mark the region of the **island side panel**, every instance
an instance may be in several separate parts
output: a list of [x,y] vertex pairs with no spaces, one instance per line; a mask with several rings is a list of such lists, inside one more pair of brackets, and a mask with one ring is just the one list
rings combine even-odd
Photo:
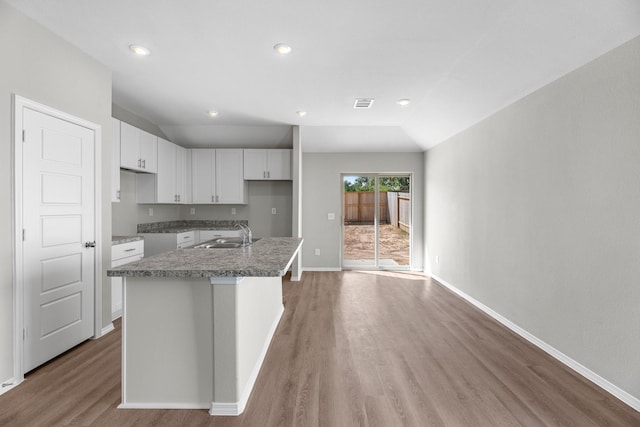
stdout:
[[149,278],[126,277],[124,293],[123,346],[123,408],[209,408],[213,395],[213,364],[212,289],[207,279]]
[[[272,338],[284,310],[282,299],[282,277],[246,277],[235,284],[213,284],[214,293],[215,381],[214,406],[233,403],[237,414],[243,411],[252,389]],[[233,367],[233,372],[228,368]]]

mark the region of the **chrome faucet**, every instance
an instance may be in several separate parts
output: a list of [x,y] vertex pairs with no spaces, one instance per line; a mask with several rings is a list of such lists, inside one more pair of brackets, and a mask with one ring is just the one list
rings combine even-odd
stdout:
[[252,243],[252,232],[248,225],[247,225],[243,223],[235,223],[235,228],[241,230],[243,242],[243,247]]

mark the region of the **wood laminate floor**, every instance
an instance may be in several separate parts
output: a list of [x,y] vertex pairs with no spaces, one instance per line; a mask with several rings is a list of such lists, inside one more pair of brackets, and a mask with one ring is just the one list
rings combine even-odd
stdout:
[[284,282],[285,311],[244,414],[238,417],[211,417],[206,410],[120,410],[120,328],[99,340],[86,342],[29,374],[24,383],[0,397],[0,426],[60,426],[75,425],[122,426],[447,426],[640,426],[640,414],[517,336],[436,283],[417,273],[348,272],[305,272],[300,283]]

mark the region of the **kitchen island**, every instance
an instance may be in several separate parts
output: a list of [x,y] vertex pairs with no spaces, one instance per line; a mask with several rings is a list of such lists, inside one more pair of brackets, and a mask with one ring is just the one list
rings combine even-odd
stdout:
[[212,415],[237,415],[243,412],[272,338],[284,309],[282,302],[282,278],[302,245],[301,238],[264,238],[246,247],[229,249],[186,248],[157,255],[109,271],[108,276],[124,276],[124,291],[122,337],[122,408],[155,408],[208,409]]

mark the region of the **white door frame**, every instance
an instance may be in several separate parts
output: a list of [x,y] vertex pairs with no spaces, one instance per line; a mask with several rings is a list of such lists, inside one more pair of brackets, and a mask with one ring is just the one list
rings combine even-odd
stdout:
[[367,270],[384,270],[389,269],[378,266],[379,251],[378,242],[379,220],[378,216],[379,204],[379,198],[378,183],[380,177],[399,176],[408,176],[410,180],[411,210],[411,221],[409,247],[409,266],[404,266],[395,270],[401,271],[406,270],[413,270],[414,236],[414,220],[415,216],[414,189],[414,177],[413,172],[342,172],[340,175],[340,191],[341,203],[340,246],[339,254],[340,260],[340,270],[344,270],[344,219],[346,214],[344,210],[344,176],[374,176],[376,184],[375,199],[375,216],[374,225],[375,229],[374,233],[376,242],[375,245],[375,255],[376,266],[365,266],[360,269]]
[[14,158],[12,175],[14,180],[13,191],[14,254],[13,273],[13,296],[14,340],[14,386],[18,384],[24,380],[23,364],[24,344],[23,340],[24,316],[24,278],[22,272],[23,257],[22,253],[23,249],[22,236],[23,225],[22,216],[23,196],[22,192],[23,176],[22,160],[23,152],[22,147],[23,109],[27,108],[93,130],[95,147],[94,154],[95,233],[96,239],[98,243],[95,248],[94,289],[94,333],[92,338],[99,338],[102,333],[102,245],[100,241],[102,236],[102,191],[101,166],[102,126],[49,107],[14,94],[13,99],[13,136]]

